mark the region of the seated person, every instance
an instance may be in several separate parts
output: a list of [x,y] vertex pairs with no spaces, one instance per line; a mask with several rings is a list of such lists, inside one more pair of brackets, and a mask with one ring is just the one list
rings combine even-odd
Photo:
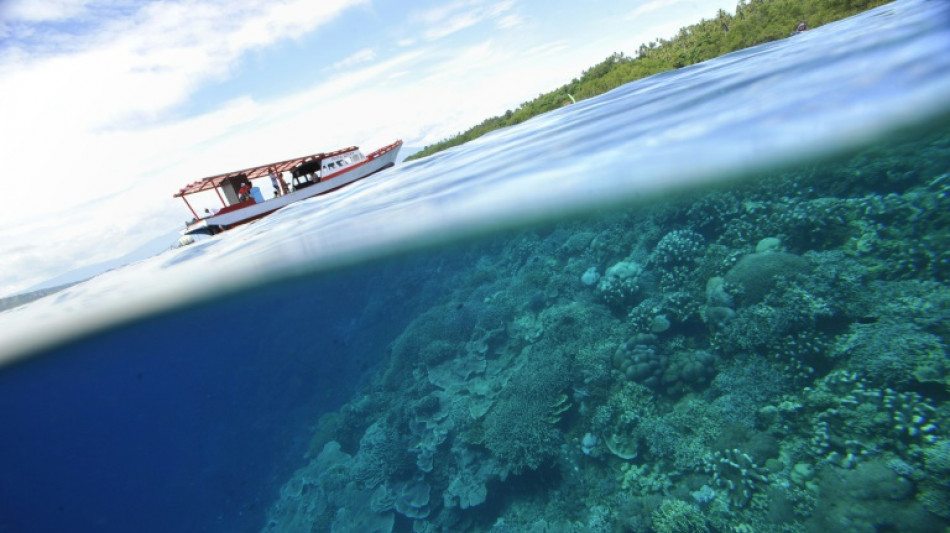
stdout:
[[246,181],[238,191],[238,198],[240,202],[244,202],[250,198],[251,185]]

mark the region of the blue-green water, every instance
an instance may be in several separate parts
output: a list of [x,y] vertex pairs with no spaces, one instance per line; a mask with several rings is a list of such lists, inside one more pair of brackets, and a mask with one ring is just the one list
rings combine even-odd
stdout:
[[808,33],[635,83],[368,180],[322,201],[295,205],[250,226],[156,257],[0,315],[0,354],[9,361],[0,372],[0,531],[377,531],[696,532],[941,531],[950,525],[950,288],[950,47],[950,17],[942,2],[900,2]]

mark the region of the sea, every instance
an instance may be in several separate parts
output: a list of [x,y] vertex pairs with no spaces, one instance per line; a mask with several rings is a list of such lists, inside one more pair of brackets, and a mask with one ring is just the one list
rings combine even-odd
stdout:
[[950,529],[950,8],[938,0],[900,0],[843,21],[631,83],[414,162],[407,162],[327,196],[295,204],[265,219],[112,271],[0,315],[0,532],[657,532],[932,532]]

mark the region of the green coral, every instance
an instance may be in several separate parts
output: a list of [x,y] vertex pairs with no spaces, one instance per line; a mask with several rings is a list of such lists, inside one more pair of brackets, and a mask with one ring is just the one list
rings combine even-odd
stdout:
[[552,458],[556,455],[563,438],[556,425],[565,411],[572,406],[563,390],[568,382],[567,369],[564,365],[534,359],[515,375],[484,419],[484,445],[513,472],[537,469],[543,462]]
[[945,519],[950,519],[950,440],[942,440],[927,448],[922,452],[924,469],[927,475],[921,479],[920,490],[917,497],[927,510]]
[[656,533],[705,533],[709,531],[706,519],[698,507],[692,504],[676,499],[665,499],[653,513],[653,526]]

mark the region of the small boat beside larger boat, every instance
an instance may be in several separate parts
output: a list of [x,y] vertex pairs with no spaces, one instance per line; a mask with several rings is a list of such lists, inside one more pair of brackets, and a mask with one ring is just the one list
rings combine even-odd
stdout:
[[[292,203],[319,195],[325,194],[393,166],[402,144],[401,140],[365,155],[355,146],[327,153],[321,153],[204,178],[182,188],[172,196],[182,198],[194,217],[182,232],[183,236],[201,234],[212,235],[239,225],[258,219]],[[188,198],[201,193],[208,197],[213,190],[222,208],[207,208],[204,213],[197,212]],[[273,196],[265,199],[255,180],[266,180],[265,188],[274,188]]]

